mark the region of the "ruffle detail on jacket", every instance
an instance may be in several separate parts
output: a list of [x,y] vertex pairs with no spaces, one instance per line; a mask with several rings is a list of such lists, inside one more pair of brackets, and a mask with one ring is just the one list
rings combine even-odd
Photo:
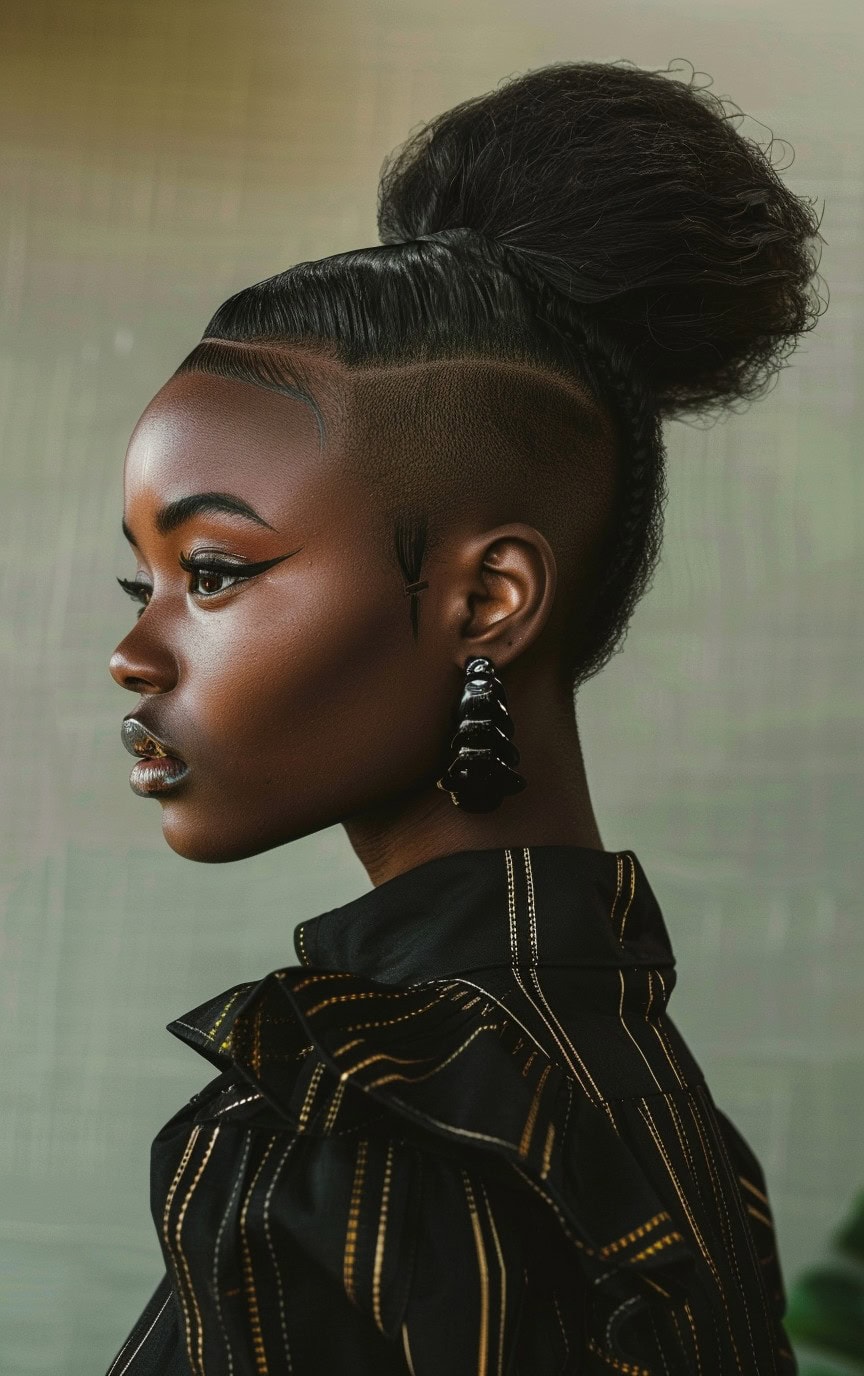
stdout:
[[[252,1103],[233,1092],[240,1113],[254,1117],[264,1102],[293,1130],[319,1137],[349,1131],[351,1122],[370,1118],[369,1109],[394,1115],[404,1133],[460,1160],[481,1155],[498,1178],[543,1200],[578,1254],[587,1280],[614,1281],[616,1273],[639,1273],[648,1280],[634,1288],[684,1294],[699,1286],[697,1258],[643,1165],[617,1128],[613,1106],[592,1100],[559,1063],[549,1057],[496,998],[456,978],[400,986],[315,967],[289,967],[273,972],[257,983],[240,985],[167,1026],[169,1031],[193,1045],[221,1070],[236,1068],[257,1093]],[[204,1103],[199,1121],[227,1105]]]

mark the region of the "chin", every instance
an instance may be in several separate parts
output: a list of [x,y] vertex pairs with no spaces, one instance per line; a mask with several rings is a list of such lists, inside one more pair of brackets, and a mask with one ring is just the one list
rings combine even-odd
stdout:
[[231,829],[230,825],[221,830],[213,825],[213,818],[202,817],[199,824],[182,815],[169,804],[163,804],[162,821],[163,836],[171,850],[184,859],[206,864],[230,863],[252,857],[293,841],[320,829],[317,825],[281,831],[277,834],[248,831],[244,834],[239,827]]

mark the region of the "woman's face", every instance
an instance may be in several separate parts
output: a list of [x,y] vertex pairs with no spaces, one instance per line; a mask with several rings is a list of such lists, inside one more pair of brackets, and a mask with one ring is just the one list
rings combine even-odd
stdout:
[[[454,668],[434,636],[433,587],[422,595],[420,639],[414,639],[400,566],[385,557],[382,523],[359,481],[320,444],[314,414],[304,402],[244,383],[191,372],[170,380],[146,409],[130,441],[124,469],[124,516],[146,605],[109,660],[113,679],[136,695],[130,714],[189,766],[179,784],[152,795],[161,803],[164,838],[179,855],[208,863],[248,857],[345,819],[403,791],[434,786],[452,721]],[[159,515],[174,502],[201,493],[230,495],[253,509],[259,520],[227,511],[200,510],[177,524]],[[250,578],[183,569],[180,556],[198,563],[216,559],[237,566],[274,562]]]

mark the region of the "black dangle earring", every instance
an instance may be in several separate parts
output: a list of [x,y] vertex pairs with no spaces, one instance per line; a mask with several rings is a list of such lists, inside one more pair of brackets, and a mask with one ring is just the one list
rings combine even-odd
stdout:
[[450,745],[456,753],[443,776],[437,782],[437,787],[450,793],[453,804],[469,812],[489,812],[498,807],[504,796],[523,791],[527,782],[513,769],[519,762],[519,754],[512,742],[514,727],[508,711],[505,691],[491,660],[485,657],[473,657],[465,663],[465,680],[458,708],[457,728]]

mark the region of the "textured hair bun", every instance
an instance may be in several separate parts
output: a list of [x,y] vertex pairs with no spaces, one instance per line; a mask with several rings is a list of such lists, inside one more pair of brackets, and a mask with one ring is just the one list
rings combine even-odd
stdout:
[[733,127],[742,111],[697,85],[692,67],[689,82],[624,63],[559,63],[509,80],[491,93],[464,102],[426,124],[385,162],[379,192],[379,233],[388,245],[448,230],[467,229],[496,242],[508,260],[573,304],[610,343],[626,368],[649,389],[661,414],[674,417],[762,396],[801,334],[814,326],[825,305],[817,289],[819,222],[810,199],[796,196],[782,183],[766,151]]

